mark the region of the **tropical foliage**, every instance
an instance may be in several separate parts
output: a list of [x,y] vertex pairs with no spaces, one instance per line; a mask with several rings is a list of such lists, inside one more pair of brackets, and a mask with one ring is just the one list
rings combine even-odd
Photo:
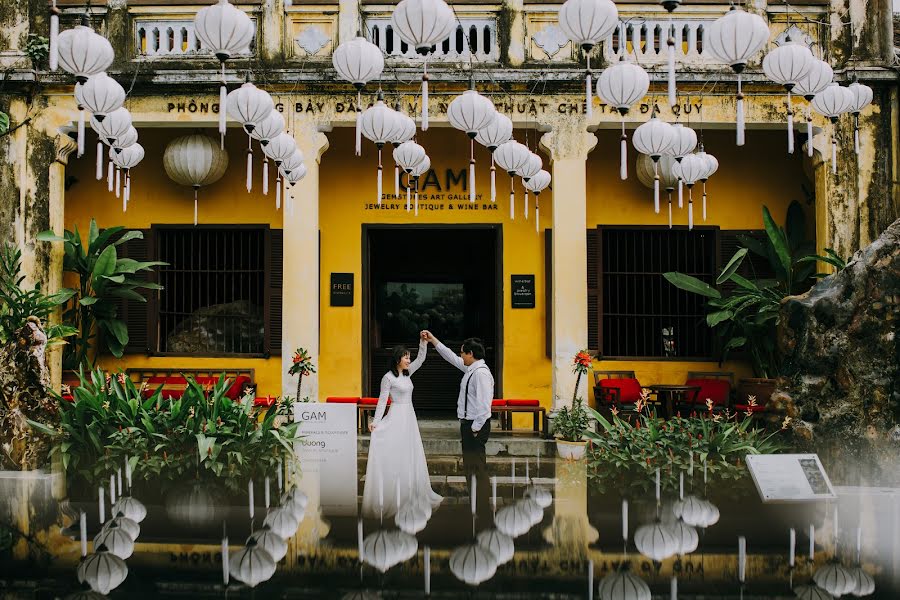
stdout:
[[[741,247],[730,259],[716,279],[715,285],[731,284],[731,291],[724,293],[698,278],[678,272],[665,273],[664,277],[678,288],[707,297],[708,312],[706,319],[707,325],[717,331],[722,340],[722,361],[732,351],[742,349],[748,352],[756,374],[760,377],[776,377],[779,373],[779,362],[776,355],[775,330],[781,302],[785,297],[807,291],[815,271],[815,262],[809,260],[813,255],[814,247],[805,237],[805,217],[799,204],[793,201],[788,210],[785,228],[776,225],[768,209],[763,206],[763,218],[766,234],[764,242],[745,236],[740,237]],[[747,278],[738,273],[749,252],[766,259],[775,275],[775,279]]]
[[24,286],[25,278],[21,273],[21,250],[9,244],[4,244],[0,254],[0,344],[4,344],[13,339],[15,332],[24,325],[29,316],[37,317],[44,326],[50,344],[64,343],[63,338],[75,334],[76,330],[72,327],[64,325],[48,325],[51,314],[61,305],[68,301],[74,293],[72,290],[64,290],[55,294],[45,295],[38,284],[29,290]]
[[309,397],[303,398],[301,395],[301,386],[304,375],[309,375],[317,371],[311,357],[305,348],[300,347],[296,349],[292,359],[292,363],[288,372],[292,375],[298,375],[297,392],[297,400],[305,402],[309,401]]
[[553,420],[554,434],[557,437],[565,441],[575,442],[583,440],[583,434],[589,426],[589,418],[582,399],[576,398],[573,402],[571,407],[564,406],[557,413]]
[[66,231],[61,238],[49,230],[38,234],[38,240],[64,243],[64,271],[75,274],[78,280],[78,288],[71,291],[71,300],[64,314],[64,321],[78,330],[78,337],[64,357],[64,368],[76,369],[90,358],[96,361],[98,353],[94,350],[107,351],[117,357],[121,357],[129,340],[127,325],[119,318],[118,309],[121,300],[147,301],[138,289],[159,290],[160,286],[141,278],[140,273],[149,272],[153,267],[165,264],[157,261],[143,262],[117,256],[117,247],[130,240],[143,238],[141,231],[128,231],[120,235],[125,228],[111,227],[100,231],[93,218],[90,223],[86,245],[76,225],[74,231]]
[[10,121],[10,117],[6,112],[0,111],[0,135],[4,135],[9,131]]
[[205,389],[191,377],[181,399],[164,397],[161,386],[155,390],[137,386],[122,372],[114,376],[97,369],[86,374],[80,371],[81,385],[72,390],[74,401],[60,400],[60,426],[55,431],[36,423],[31,425],[55,437],[53,453],[58,454],[65,469],[92,484],[106,480],[128,461],[134,478],[155,481],[177,481],[206,474],[223,481],[233,491],[241,490],[251,475],[274,474],[280,465],[294,459],[292,442],[297,441],[297,424],[289,423],[282,403],[275,403],[261,416],[254,410],[251,398],[234,401],[225,396],[231,384],[223,375],[216,384]]

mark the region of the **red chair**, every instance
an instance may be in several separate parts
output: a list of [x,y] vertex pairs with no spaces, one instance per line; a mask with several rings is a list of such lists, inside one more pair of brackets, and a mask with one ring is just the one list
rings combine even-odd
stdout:
[[611,406],[619,410],[633,410],[636,403],[641,396],[642,387],[635,375],[634,371],[594,371],[595,386],[594,391],[598,406]]
[[732,403],[731,395],[734,388],[734,374],[730,372],[688,372],[685,385],[700,387],[693,403],[687,403],[677,406],[679,410],[702,412],[708,412],[707,400],[712,400],[713,411],[721,411],[731,407]]
[[548,431],[546,409],[540,406],[540,402],[535,399],[495,399],[492,403],[492,413],[497,413],[500,421],[501,430],[512,431],[512,419],[513,413],[530,413],[533,417],[533,431],[539,435],[543,427],[545,437]]

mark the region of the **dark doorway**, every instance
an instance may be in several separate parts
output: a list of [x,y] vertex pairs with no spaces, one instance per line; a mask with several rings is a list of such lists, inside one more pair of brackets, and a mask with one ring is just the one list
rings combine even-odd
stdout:
[[[363,226],[364,263],[363,268],[364,327],[363,344],[364,361],[363,388],[367,396],[378,396],[381,378],[388,369],[393,346],[400,344],[407,346],[416,357],[419,330],[429,329],[447,346],[456,351],[466,337],[481,337],[486,347],[486,361],[496,380],[495,396],[500,397],[500,353],[502,298],[499,275],[502,271],[500,260],[500,228],[495,226],[416,226]],[[414,402],[418,414],[434,417],[454,417],[461,373],[430,349],[428,360],[414,378],[415,387]]]

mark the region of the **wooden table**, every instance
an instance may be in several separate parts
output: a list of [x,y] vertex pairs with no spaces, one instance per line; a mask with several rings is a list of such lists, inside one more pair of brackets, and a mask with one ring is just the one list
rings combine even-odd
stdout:
[[675,409],[678,404],[687,404],[694,405],[696,402],[696,398],[701,388],[697,386],[681,385],[661,384],[647,386],[659,399],[659,403],[662,404],[664,418],[669,418],[675,415]]

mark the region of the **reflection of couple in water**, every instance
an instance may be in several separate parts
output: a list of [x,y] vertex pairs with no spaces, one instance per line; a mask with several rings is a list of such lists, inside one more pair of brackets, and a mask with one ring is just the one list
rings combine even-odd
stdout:
[[[479,498],[484,498],[481,508],[486,504],[488,482],[486,465],[485,446],[490,434],[490,420],[495,380],[484,361],[485,349],[479,338],[469,338],[463,342],[457,354],[443,344],[428,330],[421,332],[417,357],[412,361],[409,352],[404,346],[395,346],[389,371],[383,376],[374,420],[369,427],[371,435],[363,498],[363,513],[367,516],[389,516],[409,502],[426,503],[433,509],[444,499],[432,490],[424,450],[412,401],[414,387],[411,377],[425,361],[429,342],[445,360],[462,371],[457,404],[465,474],[468,481],[474,474]],[[389,397],[392,408],[385,414]]]

